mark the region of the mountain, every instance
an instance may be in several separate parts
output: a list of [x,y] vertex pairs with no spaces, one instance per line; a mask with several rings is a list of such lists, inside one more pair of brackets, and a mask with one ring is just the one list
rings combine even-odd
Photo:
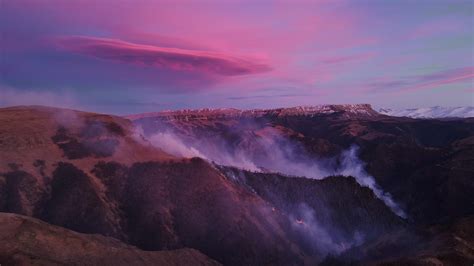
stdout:
[[104,235],[149,251],[177,249],[191,247],[227,265],[276,263],[281,264],[296,263],[304,260],[306,256],[290,238],[285,221],[280,214],[262,212],[268,204],[262,199],[227,180],[216,168],[200,159],[189,159],[177,158],[151,146],[133,127],[130,121],[119,117],[46,107],[14,107],[0,109],[0,158],[0,211],[20,214],[35,217],[49,223],[82,233]]
[[[326,217],[316,223],[326,226],[344,218],[332,218],[308,202],[309,196],[297,197],[308,185],[296,185],[299,179],[291,178],[285,180],[283,188],[273,186],[279,179],[274,173],[289,177],[301,176],[311,179],[310,183],[322,182],[332,175],[351,175],[359,186],[371,188],[373,194],[406,223],[400,227],[390,227],[378,235],[382,238],[397,239],[397,232],[405,232],[409,237],[418,246],[405,250],[400,246],[393,246],[392,253],[385,254],[385,258],[394,260],[401,257],[433,257],[437,253],[423,253],[423,246],[432,243],[430,239],[437,239],[435,234],[445,234],[431,228],[448,228],[458,221],[474,214],[473,199],[474,182],[470,177],[474,170],[474,119],[442,120],[423,120],[400,117],[385,116],[374,111],[367,105],[360,105],[373,111],[355,112],[346,106],[331,106],[308,108],[313,112],[292,112],[300,108],[252,111],[224,110],[207,110],[164,112],[131,117],[133,121],[156,146],[165,148],[168,152],[185,156],[199,156],[217,164],[249,170],[232,176],[245,180],[238,182],[273,204],[299,199],[286,210],[294,209],[302,203],[309,208],[309,213],[317,213],[313,217]],[[330,208],[330,213],[344,212],[349,216],[347,201],[355,201],[348,195],[341,196],[344,201]],[[352,228],[348,225],[337,226],[335,234],[330,236],[331,242],[341,236],[340,230],[355,229],[357,221]],[[375,254],[385,247],[370,236],[364,243],[379,243],[370,252]],[[257,187],[248,183],[253,177],[253,173],[260,173]],[[367,199],[361,200],[362,210],[367,210]],[[381,215],[375,210],[381,221],[390,217],[386,214]],[[348,233],[342,239],[337,245],[348,242]],[[446,242],[433,242],[448,249]],[[471,249],[467,255],[460,255],[467,259],[473,254]],[[409,250],[418,250],[420,254],[411,254]],[[374,229],[384,227],[374,223]],[[448,263],[449,258],[437,258]],[[171,139],[175,145],[166,146]],[[338,112],[320,111],[330,109]],[[361,220],[361,225],[370,221]],[[375,257],[366,253],[366,258]],[[359,229],[370,235],[368,230]],[[354,256],[358,260],[366,259]]]
[[[13,214],[0,214],[0,236],[13,244],[0,244],[0,263],[21,262],[37,258],[46,264],[115,264],[145,260],[149,264],[160,264],[165,256],[169,264],[284,265],[402,264],[407,261],[414,264],[440,263],[460,265],[473,260],[473,182],[470,173],[474,172],[474,119],[426,120],[387,116],[377,113],[368,105],[326,105],[314,107],[242,111],[234,109],[169,111],[124,117],[39,106],[0,108],[0,212]],[[23,229],[38,237],[37,242],[11,237],[11,231],[22,235]],[[67,239],[75,247],[58,254],[56,250]],[[89,246],[81,243],[93,243],[95,257],[86,262],[82,254],[91,253]],[[108,250],[120,250],[120,255],[108,256]]]
[[310,117],[329,114],[343,114],[345,118],[358,116],[369,117],[374,117],[379,115],[369,104],[343,104],[341,105],[328,105],[302,106],[287,108],[265,109],[258,109],[242,110],[231,108],[224,108],[212,109],[208,108],[195,110],[189,109],[171,111],[166,111],[138,114],[126,116],[126,118],[133,120],[150,117],[166,117],[169,119],[197,119],[220,118],[242,118],[246,117],[251,118],[256,118],[268,116],[303,116]]
[[379,109],[379,113],[391,116],[401,117],[422,118],[463,118],[474,117],[474,107],[448,107],[434,106],[436,107],[420,108],[414,108],[397,110],[387,109]]

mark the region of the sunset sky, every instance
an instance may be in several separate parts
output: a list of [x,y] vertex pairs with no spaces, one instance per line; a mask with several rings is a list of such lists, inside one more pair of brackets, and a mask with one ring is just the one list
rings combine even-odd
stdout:
[[474,5],[472,1],[431,0],[405,1],[230,1],[84,0],[80,1],[0,0],[0,106],[27,104],[53,105],[93,111],[124,114],[172,109],[214,107],[261,108],[340,103],[370,103],[377,107],[401,108],[435,106],[474,106]]

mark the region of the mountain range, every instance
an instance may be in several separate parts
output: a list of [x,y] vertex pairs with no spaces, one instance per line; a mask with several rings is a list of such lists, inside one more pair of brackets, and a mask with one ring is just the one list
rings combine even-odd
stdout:
[[470,265],[474,260],[474,181],[474,118],[419,119],[383,115],[367,104],[357,105],[329,105],[261,110],[213,109],[167,111],[122,117],[41,106],[20,106],[0,109],[0,264],[81,265],[85,264],[208,265]]

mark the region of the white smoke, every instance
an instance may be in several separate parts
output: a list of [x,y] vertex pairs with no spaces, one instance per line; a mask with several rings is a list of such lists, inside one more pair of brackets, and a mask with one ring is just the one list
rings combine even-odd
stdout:
[[293,229],[300,233],[308,240],[313,249],[321,252],[325,255],[332,254],[339,254],[352,247],[362,244],[364,238],[362,234],[356,231],[352,239],[343,241],[334,239],[334,232],[331,232],[331,229],[326,228],[318,221],[317,216],[314,210],[305,204],[301,204],[289,218]]
[[[354,145],[342,152],[339,158],[316,158],[308,153],[300,144],[285,137],[277,130],[269,126],[260,130],[258,135],[251,135],[245,143],[232,144],[218,136],[206,137],[194,136],[190,138],[174,132],[164,125],[163,131],[149,136],[148,140],[151,144],[173,155],[181,157],[199,157],[217,164],[235,167],[256,172],[272,172],[279,173],[289,176],[298,176],[315,179],[322,179],[334,175],[353,176],[361,186],[367,187],[395,213],[402,218],[406,218],[405,214],[392,198],[390,194],[385,192],[376,184],[375,179],[366,172],[364,163],[358,158],[358,147]],[[246,130],[236,129],[236,134],[240,134]]]
[[159,148],[168,153],[179,157],[190,158],[195,157],[199,157],[206,160],[215,162],[221,165],[234,166],[242,169],[257,172],[261,170],[251,161],[247,157],[240,153],[232,154],[218,150],[211,152],[210,149],[206,150],[202,149],[201,145],[199,149],[187,144],[180,138],[177,135],[170,132],[161,132],[152,135],[146,139],[155,147]]
[[208,158],[198,150],[193,147],[188,146],[183,143],[176,135],[169,133],[162,132],[164,133],[158,133],[153,135],[148,138],[148,140],[152,145],[161,149],[175,156],[188,158],[195,157],[200,157],[204,159],[208,160]]
[[354,145],[349,148],[349,149],[342,152],[341,159],[341,167],[334,174],[348,176],[353,176],[360,185],[366,187],[370,188],[376,196],[384,202],[394,213],[403,218],[406,218],[406,214],[394,201],[389,193],[383,191],[376,183],[374,178],[368,174],[365,170],[364,164],[358,157],[358,146]]

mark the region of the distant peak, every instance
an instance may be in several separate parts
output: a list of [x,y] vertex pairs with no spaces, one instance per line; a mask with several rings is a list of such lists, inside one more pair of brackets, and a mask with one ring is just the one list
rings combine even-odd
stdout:
[[461,118],[474,117],[474,107],[451,107],[433,106],[435,107],[415,108],[401,109],[397,110],[387,109],[379,109],[379,113],[391,116],[401,117],[422,118]]
[[255,109],[241,110],[233,108],[212,108],[194,109],[168,110],[157,112],[138,114],[126,116],[128,118],[134,120],[149,117],[165,117],[178,119],[182,118],[189,119],[224,117],[252,117],[275,116],[310,116],[323,115],[340,114],[343,118],[362,117],[372,117],[377,116],[380,114],[374,110],[370,104],[327,104],[325,105],[299,106],[284,108],[262,109]]

